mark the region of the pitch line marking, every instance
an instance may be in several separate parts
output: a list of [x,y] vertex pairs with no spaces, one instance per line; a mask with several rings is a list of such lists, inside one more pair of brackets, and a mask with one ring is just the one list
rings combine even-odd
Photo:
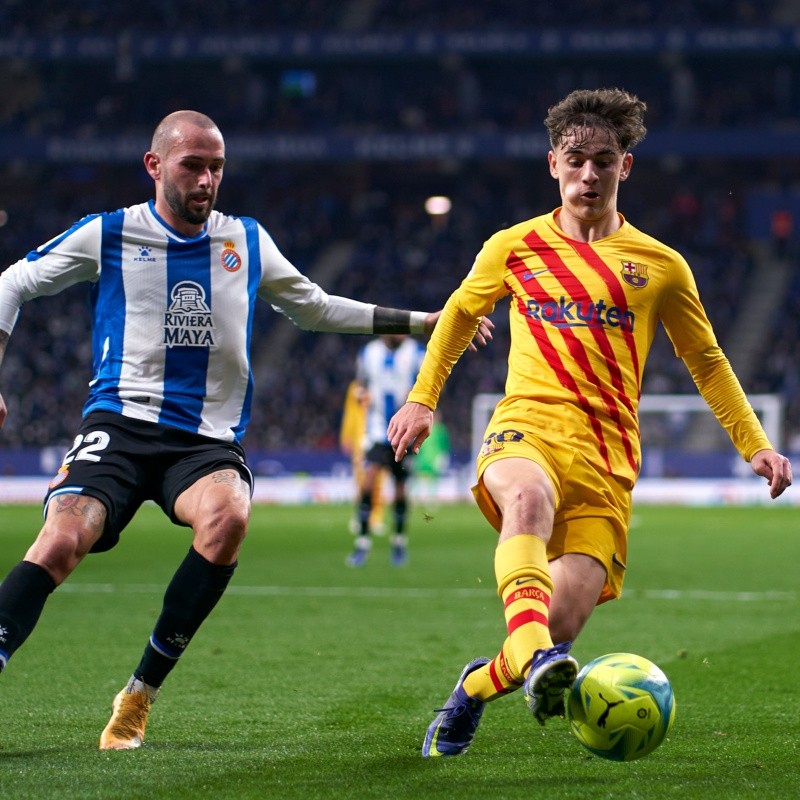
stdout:
[[[350,586],[322,587],[266,585],[230,585],[226,591],[226,595],[251,596],[297,596],[339,598],[382,598],[425,599],[446,597],[461,598],[485,598],[496,595],[493,589],[477,588],[356,587]],[[720,602],[764,602],[769,601],[794,602],[798,601],[798,593],[791,591],[723,591],[694,589],[686,590],[664,589],[629,589],[623,591],[623,599],[636,598],[670,601],[686,600]],[[84,583],[74,581],[61,585],[57,591],[80,594],[163,594],[167,585],[148,584]]]

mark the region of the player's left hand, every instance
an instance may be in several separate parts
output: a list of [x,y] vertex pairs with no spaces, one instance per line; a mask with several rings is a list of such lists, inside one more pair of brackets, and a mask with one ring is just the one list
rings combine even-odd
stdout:
[[756,474],[766,478],[769,484],[771,498],[775,499],[783,493],[786,488],[792,484],[792,468],[789,459],[773,450],[766,449],[758,452],[751,458],[751,468]]
[[390,421],[387,430],[387,437],[395,453],[395,461],[400,462],[405,456],[409,448],[415,454],[419,453],[421,445],[430,434],[433,421],[433,411],[423,404],[414,402],[406,402],[395,414]]

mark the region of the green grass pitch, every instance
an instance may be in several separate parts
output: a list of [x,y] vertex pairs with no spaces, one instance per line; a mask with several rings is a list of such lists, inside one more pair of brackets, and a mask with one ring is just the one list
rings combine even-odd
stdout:
[[[164,587],[190,543],[189,531],[171,526],[154,506],[143,508],[113,552],[89,557],[49,602],[37,629],[0,678],[0,796],[7,798],[100,798],[157,800],[183,798],[455,798],[582,798],[797,799],[800,785],[800,579],[800,515],[790,506],[725,508],[637,507],[632,529],[625,597],[598,609],[573,650],[580,663],[606,652],[631,651],[655,660],[671,678],[677,699],[677,720],[664,745],[643,760],[620,765],[592,757],[572,738],[565,721],[553,720],[543,729],[530,718],[520,693],[496,701],[487,710],[469,754],[455,759],[421,759],[419,752],[426,727],[469,658],[495,655],[505,633],[491,565],[495,536],[472,505],[416,508],[410,525],[410,563],[402,570],[389,567],[387,538],[377,538],[368,566],[356,572],[343,565],[353,539],[347,531],[349,506],[257,507],[232,586],[169,678],[151,715],[145,747],[133,752],[99,752],[96,746],[113,698],[136,664],[158,611]],[[0,571],[3,575],[22,555],[41,524],[38,507],[3,507]]]

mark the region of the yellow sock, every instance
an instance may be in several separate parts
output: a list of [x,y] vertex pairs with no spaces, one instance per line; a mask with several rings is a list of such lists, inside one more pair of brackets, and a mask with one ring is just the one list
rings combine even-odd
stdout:
[[528,671],[535,650],[552,647],[548,626],[550,601],[553,587],[548,565],[545,543],[538,536],[524,534],[511,537],[498,545],[495,555],[495,570],[499,595],[503,601],[508,635],[500,652],[492,662],[470,674],[464,682],[464,689],[470,695],[486,702],[513,691],[521,686]]
[[509,650],[521,674],[528,673],[534,650],[552,647],[553,643],[549,631],[549,609],[553,587],[548,564],[545,543],[538,536],[524,534],[514,536],[498,545],[495,557],[495,569],[498,586],[498,593],[504,602],[504,610],[509,636]]
[[500,652],[491,662],[469,674],[463,684],[466,693],[484,702],[489,702],[502,695],[508,694],[520,688],[524,681],[513,659],[513,655],[509,651],[509,639],[506,639]]

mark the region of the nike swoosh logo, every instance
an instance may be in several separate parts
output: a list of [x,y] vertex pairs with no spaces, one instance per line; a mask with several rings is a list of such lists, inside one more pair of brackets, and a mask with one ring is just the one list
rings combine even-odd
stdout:
[[530,280],[536,277],[549,271],[549,269],[545,268],[535,272],[529,271],[523,275],[523,280],[526,281]]
[[525,579],[517,579],[516,581],[516,585],[522,585],[529,582],[536,580],[535,578],[529,578]]
[[612,554],[612,562],[617,565],[621,567],[622,569],[626,569],[626,565],[620,561],[617,557],[617,556],[616,552]]

